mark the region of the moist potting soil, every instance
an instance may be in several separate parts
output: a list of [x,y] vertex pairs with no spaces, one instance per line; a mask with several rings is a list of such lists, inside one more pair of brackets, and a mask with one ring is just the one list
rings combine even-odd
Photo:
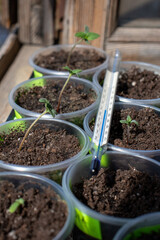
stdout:
[[44,124],[36,124],[31,130],[22,147],[21,151],[19,153],[18,150],[19,146],[24,136],[25,132],[19,129],[13,129],[10,134],[0,134],[0,139],[4,139],[0,143],[0,160],[1,160],[7,163],[22,165],[31,166],[38,166],[56,163],[63,161],[72,157],[77,154],[81,150],[79,141],[77,137],[71,134],[64,129],[56,129],[49,127]]
[[110,168],[104,168],[100,169],[98,175],[93,176],[89,179],[82,179],[82,182],[72,186],[72,190],[76,197],[86,205],[92,209],[103,214],[117,217],[132,218],[136,217],[143,214],[153,212],[160,211],[160,178],[155,176],[151,176],[146,173],[139,171],[131,167],[127,170],[121,170],[123,169],[114,170]]
[[[69,66],[72,69],[79,69],[84,70],[96,67],[103,63],[105,60],[105,58],[97,53],[97,51],[93,49],[80,49],[76,50],[76,48],[71,55]],[[49,54],[44,56],[41,54],[38,55],[35,60],[35,64],[39,65],[38,66],[52,70],[61,71],[66,71],[62,68],[67,65],[66,64],[68,55],[69,52],[62,49],[63,50],[57,51],[53,51],[53,52]]]
[[[14,239],[21,240],[31,239],[37,240],[41,239],[50,240],[54,238],[63,227],[67,219],[68,211],[66,203],[60,199],[60,197],[49,187],[45,187],[41,185],[35,184],[33,182],[29,181],[18,186],[6,180],[2,180],[4,181],[0,181],[0,229],[0,240],[7,240]],[[14,213],[10,213],[8,210],[12,203],[14,203],[16,199],[20,198],[24,198],[24,205],[20,205]]]
[[[155,150],[160,149],[160,117],[156,114],[154,110],[150,108],[143,108],[136,110],[133,106],[133,108],[122,109],[118,111],[119,110],[115,110],[113,113],[109,139],[109,143],[111,143],[117,146],[127,148],[138,150]],[[138,126],[134,123],[131,124],[129,128],[129,137],[128,135],[127,124],[121,123],[120,124],[120,120],[126,120],[128,115],[133,119],[131,120],[135,120],[138,122]],[[92,130],[94,129],[94,125],[95,121],[92,121],[90,126]]]
[[[119,73],[118,83],[117,88],[116,94],[119,96],[127,98],[140,99],[153,99],[160,98],[160,75],[156,74],[152,71],[146,70],[148,69],[141,70],[140,68],[136,67],[133,65],[130,69]],[[100,84],[103,85],[104,75],[105,77],[105,71],[101,73],[99,81]]]
[[[32,111],[36,112],[41,113],[45,110],[44,105],[44,103],[40,103],[39,100],[41,98],[47,98],[50,102],[52,106],[52,108],[56,110],[57,108],[58,102],[58,98],[61,90],[64,84],[64,81],[56,80],[58,81],[50,81],[43,87],[38,86],[34,86],[33,88],[28,89],[22,88],[18,91],[16,99],[16,103],[23,108]],[[91,89],[88,93],[85,89],[85,86],[82,84],[77,84],[69,82],[66,87],[62,95],[62,97],[60,107],[60,113],[67,113],[77,111],[87,107],[93,103],[94,101],[95,103],[96,96],[95,92]]]

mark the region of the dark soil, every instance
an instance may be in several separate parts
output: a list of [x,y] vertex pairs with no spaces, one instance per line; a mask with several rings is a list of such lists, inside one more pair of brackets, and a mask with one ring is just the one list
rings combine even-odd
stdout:
[[[59,81],[49,81],[44,87],[38,86],[28,89],[21,88],[17,94],[16,101],[17,104],[23,108],[27,109],[28,110],[36,112],[41,113],[45,110],[44,105],[44,103],[40,103],[39,100],[41,98],[47,98],[50,102],[52,106],[52,108],[56,110],[57,108],[58,102],[58,98],[61,90],[63,86],[64,82],[57,80]],[[61,103],[60,108],[60,113],[65,113],[77,111],[87,107],[93,103],[94,101],[95,103],[96,96],[95,91],[94,93],[91,89],[88,93],[85,89],[85,86],[81,84],[77,84],[73,83],[69,82],[71,83],[68,83],[62,95]]]
[[153,177],[147,174],[134,169],[131,166],[129,170],[124,170],[120,169],[116,170],[104,168],[100,169],[98,175],[93,176],[89,179],[85,179],[80,183],[76,185],[72,189],[77,198],[90,208],[100,213],[118,217],[133,218],[143,214],[153,212],[160,211],[160,179],[154,175]]
[[141,233],[141,235],[139,236],[135,236],[134,234],[130,236],[129,240],[159,240],[160,238],[160,232],[158,232],[152,231],[152,232],[148,234],[146,233]]
[[[160,118],[152,109],[148,108],[144,108],[137,110],[134,108],[130,108],[126,109],[123,109],[119,111],[115,110],[113,114],[111,128],[110,132],[109,143],[111,143],[120,147],[128,148],[138,150],[155,150],[160,149]],[[126,120],[126,119],[129,114],[134,121],[135,119],[138,123],[138,127],[137,125],[133,123],[130,125],[129,132],[129,139],[128,136],[128,128],[127,124],[122,124],[121,125],[120,120]],[[92,120],[92,125],[90,125],[92,130],[94,129],[94,123]]]
[[8,134],[1,134],[0,139],[5,140],[0,142],[0,160],[1,160],[7,163],[18,164],[18,165],[37,166],[51,164],[63,161],[77,154],[81,150],[79,141],[77,137],[67,132],[63,129],[55,129],[42,124],[37,124],[31,131],[28,136],[24,143],[20,152],[17,151],[24,135],[24,132],[18,128],[17,130],[13,129],[12,133]]
[[[160,75],[156,74],[152,71],[144,70],[143,71],[139,68],[132,66],[129,70],[124,72],[120,72],[118,82],[117,90],[116,94],[123,97],[127,98],[140,99],[153,99],[160,98]],[[104,76],[105,72],[102,72],[102,73],[99,80],[101,85],[103,84]]]
[[[72,69],[79,69],[83,70],[93,68],[98,66],[104,62],[105,60],[105,58],[101,56],[97,53],[97,51],[89,49],[85,49],[77,50],[75,49],[71,55],[69,67]],[[62,68],[67,65],[66,64],[68,55],[68,52],[63,50],[55,52],[55,51],[47,55],[43,56],[44,55],[39,55],[35,60],[35,64],[39,65],[38,66],[52,70],[61,71],[66,71]]]
[[[68,213],[67,206],[64,201],[60,200],[60,197],[49,187],[47,188],[41,185],[34,184],[29,181],[18,186],[5,180],[0,182],[0,230],[0,240],[8,240],[15,239],[19,240],[34,239],[34,240],[39,239],[51,240],[54,236],[55,237],[62,228],[67,218]],[[8,210],[11,204],[15,202],[18,198],[24,198],[24,206],[21,205],[14,213],[10,213]]]
[[[155,150],[160,149],[160,118],[152,109],[148,108],[143,108],[138,111],[133,108],[128,108],[130,109],[124,109],[119,112],[115,111],[113,118],[110,134],[110,137],[109,142],[120,147],[122,147],[139,150]],[[125,124],[121,124],[120,121],[127,118],[127,115],[130,115],[132,119],[137,121],[138,123],[138,127],[136,124],[132,123],[130,127],[129,134],[128,143],[127,140],[128,135],[127,132],[127,125]]]

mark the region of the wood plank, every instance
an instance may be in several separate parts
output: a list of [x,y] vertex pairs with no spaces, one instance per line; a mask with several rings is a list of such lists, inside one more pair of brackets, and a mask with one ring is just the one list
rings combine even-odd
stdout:
[[146,62],[159,65],[160,67],[160,44],[158,43],[153,43],[155,44],[149,43],[107,43],[105,50],[109,55],[113,50],[118,49],[120,50],[122,56],[122,60],[125,61],[139,61]]
[[106,34],[107,38],[108,36],[109,38],[115,29],[117,25],[117,12],[118,4],[118,0],[108,0],[108,18],[106,24],[107,31]]
[[6,27],[7,28],[11,27],[10,26],[10,22],[9,7],[9,0],[1,0],[1,14],[0,12],[1,17],[1,21],[2,25]]
[[160,42],[160,28],[135,28],[121,27],[117,27],[116,29],[109,39],[110,42],[114,42],[118,41],[125,42]]
[[54,32],[56,42],[58,39],[58,43],[61,44],[62,44],[62,36],[63,28],[64,20],[65,4],[66,1],[64,0],[58,1],[60,0],[56,0],[55,13]]
[[9,104],[8,100],[8,96],[12,88],[18,84],[19,83],[26,80],[30,77],[33,70],[31,66],[30,66],[28,62],[29,58],[33,53],[35,51],[39,49],[39,47],[26,45],[21,48],[17,56],[14,61],[10,67],[8,71],[4,76],[0,83],[0,123],[4,122],[7,118],[10,113],[11,109],[11,107]]
[[31,18],[30,13],[31,0],[26,0],[28,1],[22,0],[18,0],[18,16],[20,28],[19,31],[19,38],[22,43],[30,43],[30,19],[31,21],[30,16]]
[[53,0],[44,0],[46,1],[42,1],[43,17],[43,44],[46,46],[52,45],[53,44],[54,34],[53,27],[54,29],[53,20],[53,9],[54,5]]
[[19,42],[16,34],[12,33],[10,33],[4,43],[0,49],[0,81],[2,77],[3,76],[14,59],[20,47],[20,43]]
[[108,0],[66,0],[65,12],[64,17],[64,24],[63,43],[67,43],[71,44],[75,42],[75,38],[74,36],[76,32],[80,31],[84,31],[84,27],[86,24],[89,28],[91,32],[95,32],[101,35],[101,37],[91,42],[91,45],[98,47],[103,48],[105,28],[107,9],[107,4]]

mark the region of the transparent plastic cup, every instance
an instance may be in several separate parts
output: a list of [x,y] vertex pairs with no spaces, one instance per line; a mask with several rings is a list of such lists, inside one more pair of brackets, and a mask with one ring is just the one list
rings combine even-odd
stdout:
[[[9,95],[9,102],[12,107],[15,111],[15,114],[17,118],[24,117],[37,117],[41,114],[23,108],[19,106],[16,102],[17,92],[21,89],[19,88],[24,88],[28,89],[33,87],[35,86],[39,86],[43,87],[44,86],[48,83],[54,81],[63,81],[65,84],[66,78],[67,80],[66,76],[45,76],[43,77],[30,79],[19,84],[14,87],[11,91]],[[87,80],[75,77],[71,77],[69,81],[77,84],[81,84],[85,86],[84,91],[87,93],[91,91],[92,90],[95,94],[95,102],[94,102],[89,106],[80,110],[72,112],[60,114],[58,114],[54,118],[67,120],[77,124],[78,125],[82,125],[83,120],[85,115],[91,110],[97,107],[99,103],[100,99],[100,93],[96,86],[91,82]],[[41,118],[45,119],[49,119],[53,118],[50,114],[46,114]]]
[[[80,145],[81,151],[74,156],[58,163],[56,163],[40,166],[33,166],[21,165],[6,163],[5,162],[0,160],[0,170],[3,171],[8,171],[27,172],[41,174],[42,174],[50,178],[59,183],[61,183],[61,180],[64,172],[68,166],[72,164],[79,159],[80,159],[88,153],[89,147],[89,141],[88,137],[84,131],[79,127],[69,122],[63,120],[55,119],[41,119],[37,122],[40,124],[44,124],[48,127],[56,130],[61,129],[65,129],[68,133],[72,134],[78,138]],[[20,126],[22,129],[26,129],[35,119],[36,118],[22,118],[24,119],[10,121],[0,124],[0,133],[9,133],[13,131],[13,129],[18,129]]]
[[[31,56],[29,60],[29,64],[34,68],[34,77],[37,77],[45,75],[57,75],[64,76],[68,75],[68,72],[66,71],[60,71],[52,70],[38,66],[35,62],[35,60],[39,54],[45,56],[53,52],[53,51],[56,52],[60,51],[62,49],[69,52],[73,45],[69,45],[66,44],[62,45],[56,45],[48,47],[43,48],[37,51]],[[96,67],[84,70],[80,73],[80,76],[82,76],[86,78],[90,78],[97,70],[103,67],[106,67],[108,63],[108,57],[105,51],[102,50],[102,49],[87,45],[77,45],[76,47],[76,51],[77,49],[82,50],[80,49],[94,50],[101,56],[105,58],[105,60],[103,63]]]
[[[125,148],[119,147],[115,145],[108,143],[108,149],[114,151],[131,153],[138,154],[146,156],[150,158],[152,158],[158,161],[160,161],[160,149],[156,150],[136,150]],[[134,104],[130,103],[130,104],[128,103],[116,102],[114,106],[114,110],[117,110],[129,108],[133,107],[138,110],[139,109],[141,109],[145,107],[150,107],[148,108],[154,109],[158,116],[160,116],[160,108],[155,107],[147,105]],[[97,111],[98,110],[94,109],[87,114],[84,119],[83,126],[85,131],[90,138],[92,138],[93,134],[92,129],[91,131],[90,125],[89,125],[91,121],[95,118],[96,118]]]
[[[90,168],[92,159],[92,155],[88,155],[81,160],[72,165],[68,168],[63,176],[62,182],[62,186],[64,191],[68,196],[73,204],[76,212],[75,224],[77,228],[78,234],[77,232],[78,240],[81,239],[87,240],[90,239],[103,239],[112,240],[114,235],[119,229],[121,227],[126,223],[133,220],[130,218],[124,218],[105,215],[93,210],[84,204],[76,197],[72,191],[72,186],[77,183],[81,182],[83,178],[90,178]],[[127,154],[113,151],[109,151],[105,154],[107,154],[108,161],[106,162],[106,166],[103,163],[103,167],[111,167],[113,169],[129,169],[131,165],[134,169],[148,173],[150,175],[155,175],[160,176],[160,164],[153,160],[142,156],[131,154]]]
[[[39,189],[42,185],[44,189],[45,188],[51,187],[52,191],[56,192],[59,195],[60,199],[64,200],[66,202],[68,210],[68,216],[64,225],[60,232],[57,235],[53,240],[64,240],[71,232],[73,227],[75,215],[73,207],[70,201],[62,189],[62,187],[53,181],[39,175],[33,174],[29,174],[13,172],[2,172],[4,173],[0,173],[0,181],[8,181],[18,186],[23,183],[28,183],[28,187],[25,185],[27,188],[29,187],[35,186],[35,184],[38,184]],[[43,188],[42,191],[44,191]]]
[[135,239],[140,236],[144,233],[149,235],[151,240],[152,238],[152,233],[155,232],[160,232],[160,212],[156,212],[154,213],[146,214],[136,218],[132,221],[128,223],[125,224],[117,233],[114,237],[113,240],[130,240],[131,234],[134,238]]
[[[151,64],[143,62],[129,61],[123,62],[122,60],[120,67],[120,71],[128,71],[133,65],[141,69],[142,70],[146,69],[150,71],[152,71],[156,74],[160,75],[160,67],[156,65]],[[116,101],[124,102],[126,103],[139,104],[150,105],[160,107],[160,98],[152,99],[141,99],[127,98],[116,95]],[[107,66],[106,68],[100,69],[93,75],[93,81],[97,86],[100,91],[102,91],[102,87],[99,82],[100,80],[101,73],[107,69]]]

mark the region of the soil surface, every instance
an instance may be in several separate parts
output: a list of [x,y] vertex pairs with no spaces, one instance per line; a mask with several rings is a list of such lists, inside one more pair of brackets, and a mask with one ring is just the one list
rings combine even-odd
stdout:
[[[13,239],[21,240],[31,239],[37,240],[41,239],[50,240],[57,235],[62,228],[65,223],[68,214],[67,205],[60,198],[51,188],[47,188],[43,186],[29,182],[29,181],[18,186],[16,186],[12,183],[5,180],[0,182],[0,230],[0,240],[15,240]],[[14,213],[10,213],[8,210],[12,203],[14,203],[16,199],[24,198],[24,205],[19,206],[19,207]]]
[[[40,103],[39,100],[41,98],[45,98],[50,101],[51,104],[53,109],[57,109],[58,102],[58,98],[61,90],[64,84],[64,82],[57,80],[59,81],[49,81],[44,87],[36,86],[27,90],[28,89],[21,88],[17,94],[16,101],[17,104],[23,108],[27,109],[28,110],[36,112],[41,113],[45,110],[44,103]],[[60,107],[60,113],[65,113],[77,111],[87,107],[91,105],[96,99],[96,93],[92,90],[91,89],[88,93],[85,89],[84,85],[82,84],[77,84],[69,82],[66,87],[62,95],[62,97]]]
[[[96,67],[103,63],[105,60],[105,58],[101,56],[93,49],[85,49],[77,50],[75,49],[71,55],[69,66],[72,69],[79,69],[84,70]],[[49,54],[44,56],[40,54],[35,60],[35,64],[39,65],[38,66],[52,70],[61,71],[66,71],[62,68],[67,65],[66,64],[68,55],[68,52],[63,50],[55,52],[54,50],[53,52]]]
[[[118,81],[117,90],[116,94],[123,97],[127,98],[140,99],[153,99],[160,98],[160,75],[154,73],[153,71],[143,70],[134,66],[132,66],[129,70],[124,72],[120,72]],[[99,82],[102,86],[105,73],[105,72],[102,72],[101,76],[100,77]]]
[[22,147],[21,151],[19,153],[18,150],[19,146],[24,136],[24,132],[18,128],[17,130],[13,129],[12,133],[8,134],[0,134],[0,139],[5,140],[0,142],[0,160],[9,163],[21,165],[34,166],[39,166],[44,165],[51,164],[63,161],[75,155],[81,150],[79,141],[77,137],[67,132],[63,129],[55,129],[47,126],[43,124],[37,124],[30,132]]
[[[119,111],[114,110],[113,114],[110,133],[109,142],[120,147],[128,148],[138,150],[155,150],[160,149],[160,117],[155,113],[153,109],[147,108],[143,108],[138,111],[134,108],[126,108],[128,109],[123,109]],[[126,119],[128,115],[133,119],[131,120],[135,120],[138,122],[138,126],[134,123],[131,124],[129,128],[129,135],[128,132],[128,128],[127,124],[121,123],[120,124],[120,120],[126,120]],[[94,128],[94,124],[92,120],[90,127],[91,126],[92,131]]]
[[143,214],[153,212],[160,211],[160,178],[153,176],[153,177],[147,174],[134,169],[135,168],[130,167],[130,169],[126,170],[119,169],[115,170],[108,168],[104,168],[100,169],[98,175],[93,176],[89,179],[83,179],[83,181],[72,187],[72,189],[77,198],[92,209],[103,214],[120,217],[133,218]]
[[153,231],[149,234],[145,233],[143,233],[139,236],[135,236],[134,234],[132,235],[131,233],[131,238],[130,236],[129,240],[159,240],[160,238],[160,232],[157,232]]

